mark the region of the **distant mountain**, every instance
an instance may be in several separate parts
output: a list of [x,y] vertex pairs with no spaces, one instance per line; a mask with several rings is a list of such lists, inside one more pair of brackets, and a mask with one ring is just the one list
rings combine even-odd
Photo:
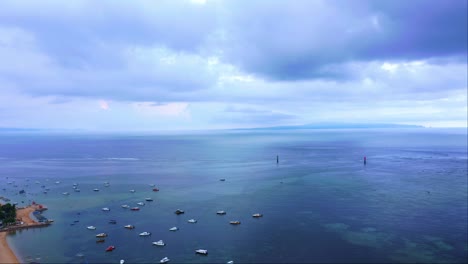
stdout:
[[32,128],[14,128],[4,127],[0,127],[0,132],[31,132],[42,131],[42,129]]
[[286,126],[261,127],[255,128],[240,128],[234,130],[289,130],[310,129],[363,129],[386,128],[424,128],[424,126],[416,125],[387,124],[376,124],[354,123],[323,123],[319,124],[308,124],[304,125]]

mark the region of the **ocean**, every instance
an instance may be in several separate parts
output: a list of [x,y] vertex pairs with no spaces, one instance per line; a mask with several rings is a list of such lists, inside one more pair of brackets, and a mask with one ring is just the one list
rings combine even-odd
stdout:
[[[55,221],[50,227],[18,231],[7,239],[24,262],[54,263],[118,263],[122,258],[128,263],[157,263],[166,256],[174,263],[225,263],[232,260],[236,263],[351,263],[399,262],[440,263],[466,262],[468,256],[467,129],[361,129],[351,130],[235,131],[181,133],[172,135],[152,134],[116,134],[0,133],[0,194],[21,206],[35,201],[50,208],[42,215]],[[137,206],[136,202],[145,202],[140,211],[125,210],[121,205]],[[96,233],[108,233],[104,243],[96,243]],[[208,249],[208,255],[195,255],[195,249]],[[153,246],[152,242],[163,239],[166,247]],[[142,231],[152,232],[150,237],[139,237]],[[109,245],[117,247],[113,252],[104,252]],[[123,228],[128,224],[136,225],[133,231]],[[225,210],[227,215],[216,215],[217,210]],[[252,218],[253,213],[262,213],[262,218]],[[185,214],[175,215],[177,209],[185,210]],[[173,226],[180,228],[175,233],[168,230]],[[78,184],[79,192],[74,192],[73,183]],[[240,225],[229,225],[234,220],[241,221]],[[186,222],[192,218],[198,220],[195,224]],[[87,230],[90,225],[96,226],[97,230]],[[154,183],[160,192],[152,192]],[[367,156],[367,165],[363,164],[363,156]],[[111,208],[109,212],[101,211],[103,207]],[[152,202],[145,201],[146,197],[154,198]],[[112,218],[118,224],[109,224]]]

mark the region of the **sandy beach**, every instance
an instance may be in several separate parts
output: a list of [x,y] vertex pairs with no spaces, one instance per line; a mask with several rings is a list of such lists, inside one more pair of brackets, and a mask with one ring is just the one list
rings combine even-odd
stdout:
[[[0,263],[19,263],[19,260],[9,246],[6,239],[8,234],[8,232],[0,232]],[[17,219],[22,219],[20,220],[24,222],[24,226],[25,225],[37,224],[30,216],[31,213],[36,210],[34,206],[29,206],[27,207],[22,209],[18,209],[17,212]]]

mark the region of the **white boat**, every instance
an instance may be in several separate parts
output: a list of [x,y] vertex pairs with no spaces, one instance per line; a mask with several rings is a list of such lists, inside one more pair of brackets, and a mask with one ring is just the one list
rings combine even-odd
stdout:
[[90,230],[94,230],[97,228],[94,226],[88,226],[87,229]]
[[135,190],[131,189],[133,190],[130,190],[131,193],[135,193]]
[[217,211],[216,214],[221,215],[225,215],[226,213],[227,212],[220,210],[222,211]]
[[100,190],[96,188],[94,189],[93,190],[93,191],[98,192]]
[[124,227],[127,229],[133,229],[136,227],[132,225],[125,225]]
[[100,233],[95,236],[97,237],[107,237],[107,234],[105,233]]
[[61,194],[65,195],[69,195],[69,193],[67,192],[65,192]]
[[170,261],[170,259],[166,257],[165,257],[159,261],[161,262],[159,263],[166,263]]
[[146,201],[153,201],[153,199],[151,198],[145,198]]
[[125,262],[124,258],[123,260],[122,258],[120,261],[120,264],[124,264]]
[[102,211],[110,211],[110,209],[106,207],[102,208]]
[[176,231],[179,229],[177,227],[173,227],[168,230],[170,231]]
[[252,215],[255,219],[256,218],[263,217],[263,215],[259,213],[256,213]]
[[233,225],[238,225],[242,223],[239,221],[230,221],[230,224]]
[[152,242],[153,245],[160,246],[165,246],[165,242],[164,244],[163,240],[160,240],[156,242]]
[[155,184],[150,184],[150,187],[155,187]]
[[59,181],[54,182],[57,184],[58,184],[61,182]]
[[130,208],[130,206],[125,204],[123,205],[121,205],[121,207],[126,209]]
[[137,205],[144,206],[146,204],[142,202],[138,202]]
[[139,236],[149,236],[152,234],[149,232],[145,232],[147,231],[140,233]]
[[190,223],[195,223],[198,221],[194,219],[191,219],[187,221]]
[[208,253],[208,251],[204,249],[197,249],[199,250],[195,250],[196,254],[207,255]]
[[230,260],[232,261],[228,261],[227,264],[234,264],[234,261]]

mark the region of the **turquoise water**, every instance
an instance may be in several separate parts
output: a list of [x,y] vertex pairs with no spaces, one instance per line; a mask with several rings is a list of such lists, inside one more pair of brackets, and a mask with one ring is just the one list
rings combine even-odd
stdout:
[[[49,209],[43,215],[56,221],[48,228],[22,231],[10,236],[9,241],[26,262],[59,263],[118,263],[121,258],[130,263],[154,263],[167,256],[174,263],[225,263],[232,259],[235,263],[366,262],[466,262],[468,252],[467,231],[467,130],[412,129],[408,130],[319,130],[260,132],[227,132],[185,135],[88,135],[0,134],[0,196],[5,196],[22,205],[34,201],[47,205]],[[137,213],[120,207],[123,203],[135,207],[137,202],[145,203]],[[95,235],[101,232],[109,233],[104,244],[96,243]],[[162,248],[153,246],[151,242],[163,239],[167,244]],[[195,255],[195,249],[208,249],[208,256]],[[142,231],[152,232],[151,237],[138,237]],[[117,247],[110,253],[104,250],[109,244]],[[252,218],[252,213],[262,213],[264,217],[257,219]],[[78,183],[79,193],[73,192],[72,183]],[[153,193],[150,184],[155,184],[161,191]],[[186,211],[182,216],[173,214],[179,208]],[[228,224],[233,220],[242,221],[237,227]],[[122,227],[128,224],[136,225],[133,231]],[[42,193],[42,184],[51,190],[46,194]],[[217,210],[226,210],[225,216],[216,215]],[[186,223],[191,217],[199,221],[195,224]],[[97,226],[97,231],[86,230],[89,225]],[[108,224],[109,219],[118,220],[116,225]],[[364,155],[369,161],[365,167],[362,162]],[[110,212],[102,212],[101,207],[110,207]],[[27,190],[25,195],[18,195],[20,189]],[[146,197],[154,198],[153,202],[144,202]],[[179,231],[169,232],[174,225]]]

